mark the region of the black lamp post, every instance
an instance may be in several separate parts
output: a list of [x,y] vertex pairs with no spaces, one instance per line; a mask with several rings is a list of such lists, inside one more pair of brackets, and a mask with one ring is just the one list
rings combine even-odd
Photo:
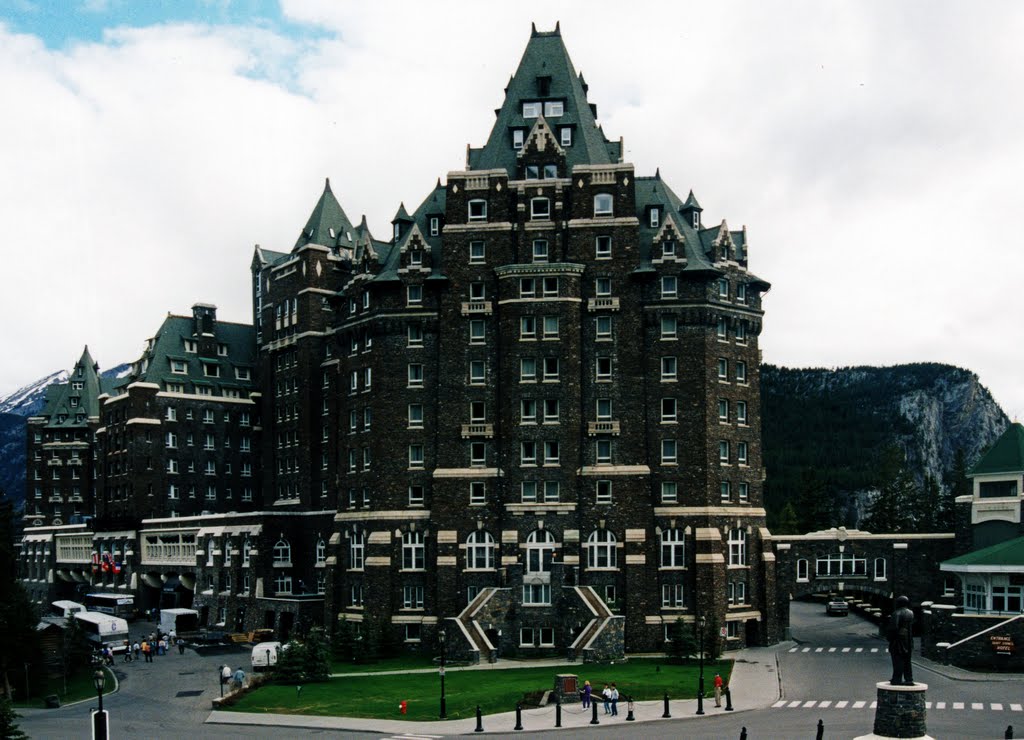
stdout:
[[699,667],[698,700],[698,708],[696,713],[699,715],[704,715],[703,702],[705,692],[704,683],[704,635],[706,624],[706,617],[702,615],[699,619]]
[[440,697],[440,709],[439,718],[443,720],[447,719],[446,708],[445,683],[446,649],[445,640],[446,636],[445,629],[440,629],[438,635],[440,646],[440,659],[441,659],[439,671],[441,692]]
[[93,722],[92,728],[93,732],[92,736],[94,740],[107,740],[109,736],[107,717],[107,713],[103,709],[103,692],[105,681],[105,673],[101,667],[94,672],[93,681],[97,691],[98,699],[98,710],[94,712],[92,716]]
[[103,712],[103,692],[105,681],[105,675],[102,669],[99,669],[94,672],[93,681],[98,694],[98,711]]

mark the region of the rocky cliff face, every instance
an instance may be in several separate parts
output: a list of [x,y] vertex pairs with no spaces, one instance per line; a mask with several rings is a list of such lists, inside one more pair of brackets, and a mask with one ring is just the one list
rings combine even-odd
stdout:
[[1009,419],[974,373],[958,367],[936,364],[914,364],[881,368],[793,369],[765,365],[762,370],[765,463],[767,468],[766,497],[769,509],[777,512],[788,500],[794,500],[809,469],[846,511],[837,524],[855,525],[877,487],[877,466],[882,451],[893,443],[905,452],[908,470],[920,484],[928,475],[943,484],[959,449],[970,467],[1007,427]]

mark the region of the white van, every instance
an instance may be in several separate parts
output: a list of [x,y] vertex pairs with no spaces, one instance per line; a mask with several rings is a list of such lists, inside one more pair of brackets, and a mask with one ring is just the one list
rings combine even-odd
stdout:
[[256,645],[252,648],[251,665],[254,672],[269,669],[276,665],[279,651],[283,648],[281,642],[264,642]]
[[159,627],[162,634],[173,634],[179,637],[186,637],[191,633],[199,631],[199,614],[197,610],[181,608],[168,608],[160,610],[160,623]]
[[58,617],[62,617],[66,619],[77,613],[87,611],[86,607],[80,603],[68,600],[59,600],[51,603],[51,610],[54,615]]

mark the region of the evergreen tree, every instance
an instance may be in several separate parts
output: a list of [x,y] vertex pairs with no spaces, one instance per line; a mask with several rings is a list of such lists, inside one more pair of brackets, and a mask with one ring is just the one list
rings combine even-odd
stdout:
[[719,635],[719,628],[717,619],[713,616],[708,616],[704,630],[704,649],[707,661],[716,661],[721,654],[721,639]]
[[395,638],[394,632],[390,618],[386,618],[381,621],[379,628],[379,653],[381,657],[388,658],[396,657],[400,653],[400,648]]
[[14,709],[9,698],[5,697],[0,697],[0,737],[4,740],[20,740],[27,739],[29,736],[20,730],[16,721],[20,716]]
[[971,482],[967,475],[968,469],[964,452],[962,448],[958,448],[955,452],[952,467],[946,474],[945,485],[940,498],[937,517],[937,531],[946,532],[953,532],[956,528],[955,498],[959,496],[971,495],[972,491]]
[[14,698],[10,682],[12,675],[23,675],[25,663],[36,664],[40,653],[38,633],[36,629],[39,619],[38,609],[29,597],[21,581],[16,578],[17,564],[14,545],[15,535],[13,505],[7,497],[0,492],[0,671],[2,675],[2,696]]
[[336,621],[331,643],[332,655],[335,660],[345,662],[352,662],[354,654],[354,644],[355,640],[352,628],[344,615]]
[[918,488],[914,507],[916,532],[938,532],[939,513],[941,493],[938,483],[931,475],[926,475],[923,484]]
[[304,671],[305,680],[309,682],[325,682],[329,679],[330,671],[330,665],[328,645],[325,630],[320,627],[312,627],[307,635],[304,647]]
[[670,629],[670,640],[668,646],[668,655],[675,662],[688,663],[698,649],[697,641],[692,628],[686,625],[683,619],[679,617],[676,622]]
[[92,653],[92,649],[85,632],[78,621],[69,616],[65,621],[65,626],[62,638],[64,694],[67,694],[67,682],[72,677],[82,668],[89,665]]
[[279,649],[277,661],[274,670],[274,680],[279,683],[286,684],[300,684],[306,679],[304,674],[306,663],[305,649],[304,645],[293,639]]
[[355,662],[364,664],[378,662],[380,655],[377,626],[375,622],[364,622],[362,626],[362,634],[356,638],[354,645],[355,655]]
[[910,533],[917,531],[915,505],[919,498],[912,480],[905,467],[905,458],[903,453],[897,446],[890,446],[885,451],[879,466],[878,479],[880,483],[880,492],[870,505],[861,527],[871,532]]
[[792,501],[788,501],[777,516],[775,524],[771,529],[775,534],[800,534],[797,515],[794,507]]
[[807,467],[802,470],[797,498],[796,510],[799,533],[805,533],[827,529],[834,525],[835,513],[835,505],[828,492],[826,483],[820,476],[815,467]]

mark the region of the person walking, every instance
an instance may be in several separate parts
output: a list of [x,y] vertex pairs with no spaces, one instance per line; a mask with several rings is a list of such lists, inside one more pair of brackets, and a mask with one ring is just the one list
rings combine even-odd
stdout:
[[131,649],[132,649],[134,656],[134,660],[138,661],[140,655],[141,649],[140,643],[137,639],[133,644]]
[[609,685],[606,683],[603,688],[601,693],[603,698],[603,706],[604,714],[610,715],[611,711],[611,691]]
[[584,710],[589,709],[591,705],[591,701],[592,687],[588,679],[585,683],[582,694],[582,707]]
[[130,640],[126,639],[123,644],[124,644],[125,652],[123,662],[128,663],[132,662],[133,659],[132,654],[132,648]]
[[721,700],[724,682],[720,674],[716,673],[713,682],[714,687],[715,707],[721,707]]
[[185,651],[185,643],[183,639],[179,637],[177,640],[177,646],[179,651],[179,655],[184,655]]
[[227,685],[230,680],[231,680],[232,674],[230,667],[227,665],[223,665],[221,669],[221,680],[222,684]]
[[610,688],[611,710],[611,716],[618,716],[617,705],[619,698],[619,693],[615,683],[612,683]]
[[240,690],[243,688],[245,679],[245,674],[241,666],[234,672],[233,678],[235,685],[235,690]]

